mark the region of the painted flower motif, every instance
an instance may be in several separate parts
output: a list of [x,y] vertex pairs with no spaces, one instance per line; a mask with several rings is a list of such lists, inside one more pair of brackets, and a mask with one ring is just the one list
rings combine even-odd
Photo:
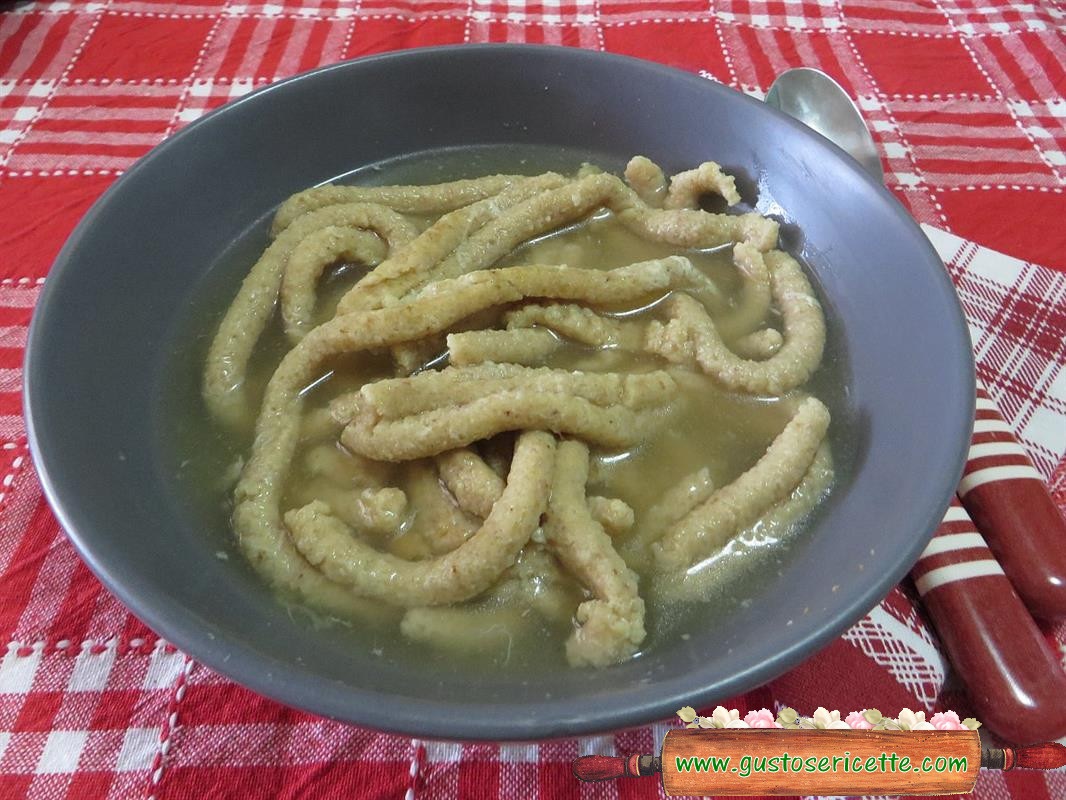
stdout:
[[[835,710],[831,712],[823,707],[818,707],[810,721],[810,728],[819,729],[851,729],[847,722],[840,719],[840,712]],[[801,721],[801,727],[809,727],[807,726]]]
[[939,730],[967,730],[955,711],[949,711],[947,712],[939,712],[935,714],[930,718],[929,722],[934,729]]
[[782,725],[775,720],[773,714],[768,710],[764,708],[757,711],[751,711],[745,715],[744,720],[748,727],[765,729],[768,728],[782,728]]
[[710,716],[700,717],[693,707],[687,706],[677,710],[677,715],[686,728],[715,729],[760,729],[781,728],[790,729],[919,731],[924,730],[977,730],[981,723],[971,717],[961,721],[955,711],[939,712],[926,721],[924,711],[914,711],[904,708],[896,719],[884,717],[876,708],[850,712],[842,721],[839,711],[830,711],[823,707],[818,707],[811,717],[799,717],[796,711],[788,707],[782,708],[775,719],[772,713],[766,709],[749,711],[742,720],[738,710],[717,706]]
[[845,721],[851,729],[860,730],[872,730],[875,726],[864,716],[866,709],[863,712],[853,711],[846,717]]
[[728,727],[731,721],[739,720],[739,711],[735,709],[731,710],[727,710],[722,706],[717,706],[712,713],[711,720],[712,724],[706,727],[724,728]]
[[905,708],[900,711],[899,717],[895,721],[899,730],[933,730],[934,728],[930,723],[925,720],[925,715],[923,711],[914,712],[909,709]]

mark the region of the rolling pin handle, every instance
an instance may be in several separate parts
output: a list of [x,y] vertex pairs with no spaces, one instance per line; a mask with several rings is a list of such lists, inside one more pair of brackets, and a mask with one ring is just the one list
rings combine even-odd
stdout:
[[653,766],[656,760],[651,756],[643,756],[639,754],[634,754],[627,757],[617,757],[597,755],[588,755],[577,758],[572,764],[572,771],[575,777],[583,781],[603,781],[626,777],[639,777],[652,774],[656,771]]
[[1066,745],[1055,742],[1048,742],[1022,747],[986,748],[982,750],[981,767],[989,769],[1007,771],[1017,768],[1052,770],[1066,767]]
[[1048,742],[1035,745],[1007,749],[1013,749],[1013,767],[1003,767],[1007,769],[1015,767],[1033,769],[1051,770],[1066,767],[1066,746],[1057,742]]

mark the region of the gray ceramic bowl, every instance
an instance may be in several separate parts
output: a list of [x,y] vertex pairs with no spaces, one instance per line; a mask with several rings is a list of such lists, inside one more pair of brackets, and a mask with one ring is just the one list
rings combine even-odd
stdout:
[[[953,289],[935,252],[893,197],[827,141],[754,100],[698,77],[636,60],[573,50],[536,47],[474,46],[410,51],[330,66],[265,88],[194,123],[141,160],[96,203],[72,235],[52,269],[33,319],[26,361],[26,397],[31,443],[47,496],[75,546],[95,574],[146,623],[200,661],[267,696],[330,717],[421,736],[470,739],[532,739],[615,729],[671,715],[680,705],[698,705],[755,687],[811,655],[869,610],[907,573],[942,515],[960,474],[972,420],[974,385],[969,339]],[[419,151],[484,143],[537,144],[598,152],[615,159],[646,152],[674,171],[713,158],[741,175],[744,197],[783,221],[785,244],[808,262],[828,309],[834,352],[848,388],[834,410],[837,447],[847,476],[786,564],[763,575],[748,604],[630,663],[602,671],[565,671],[518,680],[497,672],[466,676],[423,662],[391,662],[285,614],[239,560],[215,558],[224,531],[207,530],[168,472],[160,415],[161,395],[182,311],[235,238],[256,225],[289,193],[371,163]]]

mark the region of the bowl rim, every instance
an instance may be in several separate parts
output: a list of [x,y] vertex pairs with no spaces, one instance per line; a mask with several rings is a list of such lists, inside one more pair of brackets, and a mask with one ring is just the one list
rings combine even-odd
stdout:
[[[666,718],[682,705],[698,706],[760,686],[817,653],[879,603],[909,571],[939,523],[962,473],[972,428],[974,399],[956,436],[956,474],[944,476],[944,504],[910,545],[893,556],[890,568],[873,575],[865,591],[827,613],[817,634],[791,642],[770,658],[703,688],[681,678],[657,684],[663,691],[619,698],[627,702],[601,708],[594,716],[574,716],[567,700],[551,699],[536,707],[551,712],[540,715],[505,714],[491,704],[442,705],[450,714],[427,713],[427,701],[389,695],[388,707],[372,702],[384,696],[367,686],[346,686],[340,694],[332,683],[245,645],[234,646],[207,637],[200,619],[183,607],[167,606],[159,595],[142,595],[109,563],[93,554],[92,536],[85,536],[52,473],[52,455],[42,446],[40,405],[35,399],[45,391],[35,377],[37,359],[52,319],[57,286],[75,265],[74,255],[102,212],[132,177],[168,155],[174,144],[194,135],[216,118],[319,75],[356,68],[362,64],[432,58],[454,53],[497,52],[520,58],[532,54],[579,60],[616,61],[694,84],[706,91],[756,104],[804,136],[812,136],[847,161],[857,180],[867,183],[887,200],[886,211],[916,230],[916,240],[936,264],[942,261],[916,222],[888,190],[835,145],[792,118],[740,92],[690,72],[630,56],[551,45],[499,44],[463,44],[400,50],[333,63],[269,84],[209,112],[150,150],[107,188],[79,221],[54,260],[32,314],[23,363],[23,399],[28,443],[45,498],[75,550],[99,581],[154,632],[192,658],[233,681],[275,701],[326,717],[391,733],[445,740],[535,741],[621,730]],[[946,269],[935,277],[951,290],[956,302],[946,323],[969,342],[968,328]],[[956,366],[962,379],[974,382],[973,348],[967,347],[968,362]]]

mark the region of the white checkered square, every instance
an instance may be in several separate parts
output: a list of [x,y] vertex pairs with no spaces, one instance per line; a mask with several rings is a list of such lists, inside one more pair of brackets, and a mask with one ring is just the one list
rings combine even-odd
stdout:
[[468,25],[468,41],[472,43],[521,43],[566,46],[598,50],[603,48],[602,32],[597,25],[548,24],[532,24],[491,19],[479,20],[475,17]]
[[943,0],[939,4],[949,17],[954,27],[964,35],[1001,34],[1013,31],[1055,31],[1063,26],[1063,12],[1052,4],[1032,0],[1028,2],[995,2],[991,0]]
[[178,128],[186,125],[227,102],[238,98],[268,83],[266,79],[255,81],[248,79],[223,80],[217,81],[210,79],[198,79],[191,82],[177,114]]
[[25,694],[33,688],[35,679],[43,656],[44,644],[39,642],[28,646],[13,641],[8,643],[5,654],[0,662],[0,694]]
[[61,84],[9,156],[8,169],[42,171],[124,170],[163,139],[167,132],[182,89],[174,83],[154,82],[78,82]]
[[597,22],[597,3],[593,0],[521,0],[473,0],[470,9],[470,18],[476,23],[494,22],[512,25],[557,25],[561,24],[578,25],[591,25]]
[[792,32],[807,30],[837,30],[843,27],[838,5],[834,2],[822,2],[818,0],[721,0],[714,4],[714,12],[718,19],[727,25],[742,24],[760,28],[782,29]]
[[300,0],[293,2],[278,3],[274,2],[252,2],[227,4],[221,11],[223,17],[287,17],[307,19],[319,19],[348,20],[354,18],[359,12],[359,5],[343,0]]
[[713,4],[707,0],[604,0],[597,4],[598,18],[604,25],[635,25],[642,22],[705,22],[713,20]]
[[80,757],[89,735],[89,731],[79,730],[72,731],[64,730],[53,730],[48,734],[35,771],[39,774],[62,773],[71,773],[77,768]]
[[888,3],[881,0],[841,0],[840,4],[844,22],[849,29],[903,34],[912,36],[917,34],[942,35],[948,24],[946,16],[934,0],[894,0]]
[[363,0],[358,5],[358,17],[362,18],[392,15],[407,19],[424,18],[449,18],[466,20],[471,9],[471,0]]
[[219,13],[225,7],[225,0],[169,0],[165,3],[161,3],[156,0],[110,0],[107,5],[107,10],[112,13],[142,17],[165,17],[191,19],[196,18],[205,18]]
[[[900,99],[889,101],[893,118],[908,146],[916,167],[929,185],[935,188],[955,188],[981,181],[997,184],[1043,187],[1057,186],[1061,183],[1049,164],[1048,153],[1059,149],[1051,134],[1039,126],[1034,116],[1029,126],[1018,124],[1009,105],[998,99],[955,98],[946,100]],[[1046,143],[1046,151],[1038,148],[1028,128],[1038,128]]]
[[1058,97],[1045,101],[1029,101],[1015,100],[1009,101],[1008,105],[1021,128],[1041,154],[1043,159],[1052,169],[1059,179],[1059,185],[1066,185],[1066,99]]
[[6,164],[14,147],[24,136],[57,84],[54,80],[40,80],[24,82],[1,80],[0,85],[0,164]]

